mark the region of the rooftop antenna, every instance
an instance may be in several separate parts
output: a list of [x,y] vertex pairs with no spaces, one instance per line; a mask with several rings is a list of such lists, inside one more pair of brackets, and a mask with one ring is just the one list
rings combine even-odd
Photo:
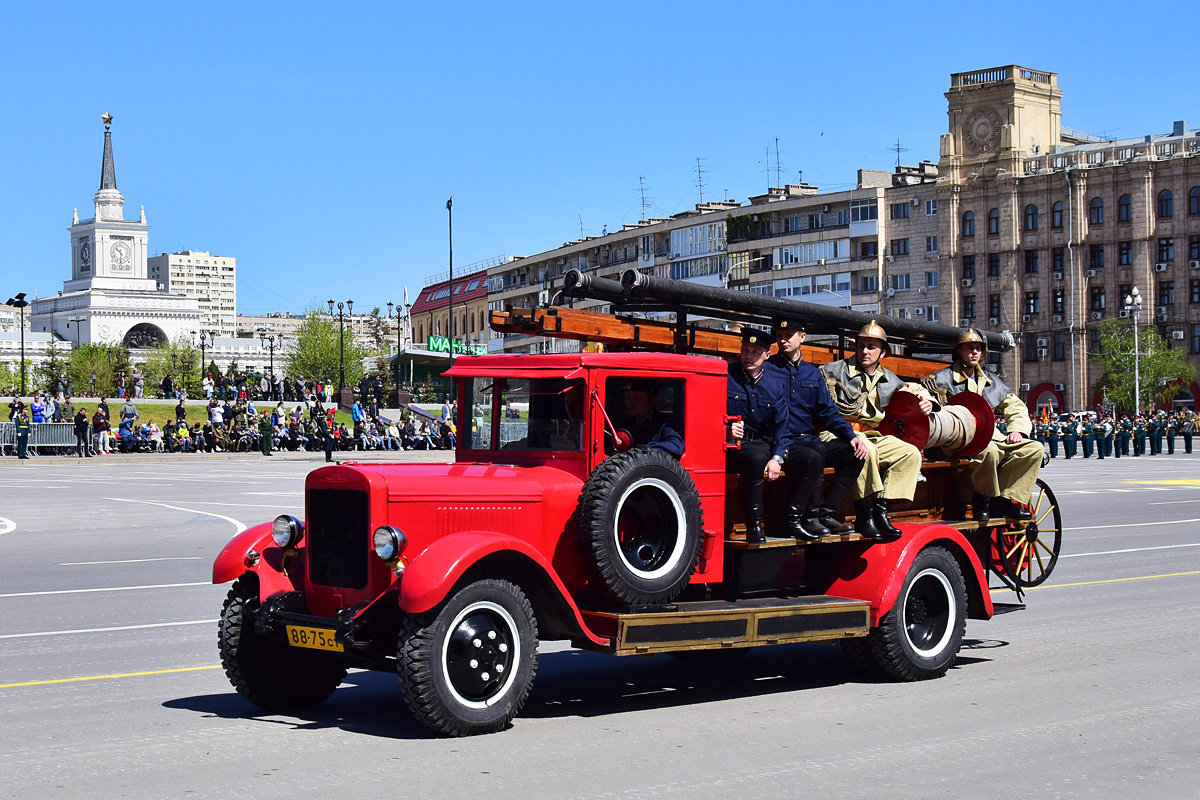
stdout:
[[641,198],[641,209],[642,207],[641,218],[643,221],[648,219],[647,212],[648,200],[646,194],[646,188],[644,184],[644,176],[639,176],[639,190]]
[[702,168],[702,158],[698,157],[696,159],[697,185],[699,192],[699,202],[704,203],[704,175],[707,171]]
[[895,151],[897,155],[896,160],[896,166],[898,169],[901,165],[901,153],[910,151],[912,148],[902,147],[899,139],[898,139],[893,147],[887,148],[890,150]]
[[579,215],[580,239],[585,238],[584,229],[582,221],[581,214]]
[[779,138],[775,136],[775,150],[776,172],[776,181],[777,185],[782,186],[781,175],[781,168],[779,150]]
[[798,179],[797,179],[799,184],[803,185],[803,171],[802,169],[797,171]]

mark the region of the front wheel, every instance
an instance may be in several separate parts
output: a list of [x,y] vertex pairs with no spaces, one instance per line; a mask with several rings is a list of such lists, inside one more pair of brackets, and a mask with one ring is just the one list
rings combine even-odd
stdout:
[[966,597],[965,584],[959,564],[948,551],[940,547],[929,547],[918,554],[911,566],[894,607],[881,618],[878,626],[864,639],[843,639],[843,648],[851,660],[893,679],[911,681],[941,677],[953,664],[965,634],[966,616]]
[[254,630],[254,616],[259,604],[255,581],[243,575],[233,583],[223,606],[218,628],[219,653],[225,673],[237,692],[252,703],[268,711],[282,711],[306,708],[320,704],[338,687],[346,675],[347,669],[318,655],[293,648],[282,642],[258,635]]
[[448,736],[461,736],[495,732],[505,727],[516,716],[528,697],[537,669],[538,630],[532,606],[521,589],[507,580],[487,579],[466,585],[429,613],[407,617],[401,627],[398,654],[398,673],[406,703],[416,719],[437,733]]

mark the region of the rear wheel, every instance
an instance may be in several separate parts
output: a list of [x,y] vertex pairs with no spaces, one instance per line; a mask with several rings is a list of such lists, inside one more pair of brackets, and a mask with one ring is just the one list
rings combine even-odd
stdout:
[[398,672],[406,703],[417,720],[441,735],[459,736],[496,732],[510,723],[526,701],[536,673],[538,640],[536,621],[531,604],[519,587],[506,580],[488,579],[466,585],[429,613],[407,617],[401,627],[398,656]]
[[259,606],[256,582],[246,575],[234,581],[223,606],[218,629],[218,642],[222,665],[229,680],[237,692],[252,703],[268,711],[281,711],[311,707],[321,703],[338,687],[347,674],[346,668],[315,654],[310,654],[281,642],[258,635],[254,630],[254,615]]
[[965,583],[958,562],[942,547],[929,547],[919,553],[912,563],[897,601],[865,639],[843,639],[842,646],[850,660],[873,671],[898,680],[911,681],[940,677],[953,665],[965,633],[966,613]]
[[1062,536],[1061,511],[1052,490],[1045,482],[1038,479],[1031,506],[1032,520],[1014,522],[1005,528],[997,530],[995,548],[998,564],[1005,574],[1019,586],[1025,588],[1039,585],[1049,577],[1055,566],[1060,553]]

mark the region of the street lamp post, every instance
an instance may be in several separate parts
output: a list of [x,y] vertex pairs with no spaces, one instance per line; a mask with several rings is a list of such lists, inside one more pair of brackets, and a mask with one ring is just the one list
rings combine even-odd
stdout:
[[[274,334],[266,335],[265,329],[260,329],[259,332],[262,346],[269,349],[270,366],[269,367],[269,381],[273,392],[274,382],[273,352],[276,347],[276,338]],[[279,338],[282,344],[282,334]]]
[[200,346],[202,354],[201,362],[200,377],[202,383],[206,375],[207,363],[205,355],[206,350],[207,336],[206,331],[202,330],[200,332]]
[[1139,335],[1139,321],[1142,299],[1138,288],[1135,285],[1125,299],[1125,309],[1133,315],[1134,325],[1135,387],[1135,417],[1140,415],[1140,358]]
[[[339,325],[339,394],[338,403],[343,406],[350,405],[345,398],[346,389],[344,369],[344,319],[347,314],[352,314],[353,299],[342,302],[337,302]],[[327,301],[332,316],[335,301],[331,299]]]
[[26,393],[26,375],[25,352],[24,321],[24,309],[30,304],[25,299],[26,293],[22,292],[15,295],[15,297],[8,299],[7,305],[18,308],[20,316],[19,326],[20,332],[20,374],[21,376],[20,393],[23,397]]

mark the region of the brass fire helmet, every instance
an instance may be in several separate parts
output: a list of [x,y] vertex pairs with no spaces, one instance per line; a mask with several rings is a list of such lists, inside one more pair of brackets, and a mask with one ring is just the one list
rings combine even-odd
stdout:
[[858,332],[856,339],[860,340],[864,338],[872,338],[882,342],[883,348],[885,354],[890,354],[890,348],[886,331],[873,319]]
[[987,349],[987,344],[981,335],[974,328],[967,328],[960,336],[956,342],[955,351],[957,352],[958,347],[964,344],[971,343],[979,343],[986,354]]

